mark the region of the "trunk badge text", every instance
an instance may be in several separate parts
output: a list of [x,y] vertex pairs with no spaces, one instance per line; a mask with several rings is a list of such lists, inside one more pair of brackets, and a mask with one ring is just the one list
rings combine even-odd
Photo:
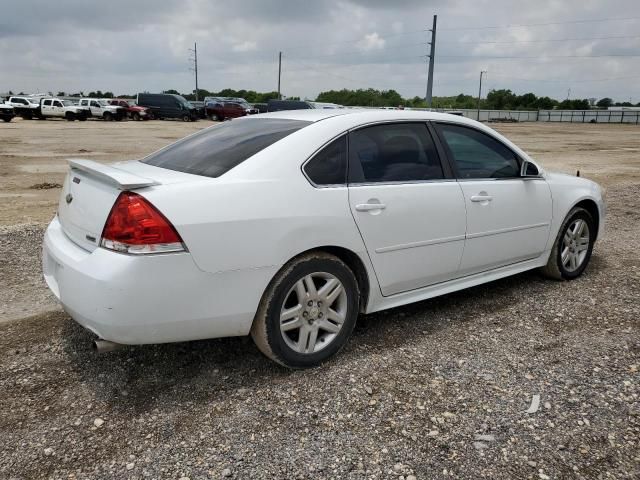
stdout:
[[69,204],[73,201],[73,195],[70,193],[68,193],[65,197],[66,203]]

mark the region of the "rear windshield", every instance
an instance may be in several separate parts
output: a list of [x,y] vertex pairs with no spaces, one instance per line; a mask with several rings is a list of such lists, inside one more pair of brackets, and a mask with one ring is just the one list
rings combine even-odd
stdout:
[[218,177],[260,151],[307,125],[312,122],[286,119],[268,119],[249,118],[225,122],[220,125],[208,128],[181,140],[143,159],[143,163],[181,172],[211,177]]

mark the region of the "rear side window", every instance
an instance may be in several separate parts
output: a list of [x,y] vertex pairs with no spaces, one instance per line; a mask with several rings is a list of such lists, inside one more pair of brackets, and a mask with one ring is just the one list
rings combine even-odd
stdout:
[[426,125],[422,123],[393,123],[363,128],[351,133],[349,141],[349,183],[376,183],[425,181],[441,179],[444,177],[441,163]]
[[519,177],[520,170],[518,157],[505,145],[488,135],[472,128],[448,124],[437,124],[436,127],[444,140],[445,146],[448,150],[456,165],[460,179],[502,178]]
[[310,180],[316,185],[342,185],[346,184],[347,163],[347,138],[346,135],[333,141],[319,152],[304,166],[304,170]]
[[235,120],[211,127],[183,139],[143,159],[143,163],[181,172],[211,177],[218,177],[267,147],[311,123],[312,122],[286,119],[270,119],[249,118],[240,120]]

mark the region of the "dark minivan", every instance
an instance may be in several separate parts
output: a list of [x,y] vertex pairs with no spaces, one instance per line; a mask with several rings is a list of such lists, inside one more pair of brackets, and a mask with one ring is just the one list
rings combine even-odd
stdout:
[[307,102],[295,100],[269,100],[267,104],[267,108],[268,112],[273,112],[287,110],[310,109],[314,108]]
[[169,118],[178,118],[184,121],[194,121],[198,119],[198,112],[185,98],[179,95],[171,94],[138,93],[136,102],[138,106],[147,107],[152,111],[154,118],[158,119]]

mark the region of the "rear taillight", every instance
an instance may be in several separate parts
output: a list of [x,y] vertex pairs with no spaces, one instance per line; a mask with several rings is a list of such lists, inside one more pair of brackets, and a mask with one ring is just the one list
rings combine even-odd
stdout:
[[119,252],[131,254],[147,254],[186,251],[181,238],[171,223],[148,201],[143,197],[133,192],[121,192],[112,208],[105,224],[100,242],[101,247]]

